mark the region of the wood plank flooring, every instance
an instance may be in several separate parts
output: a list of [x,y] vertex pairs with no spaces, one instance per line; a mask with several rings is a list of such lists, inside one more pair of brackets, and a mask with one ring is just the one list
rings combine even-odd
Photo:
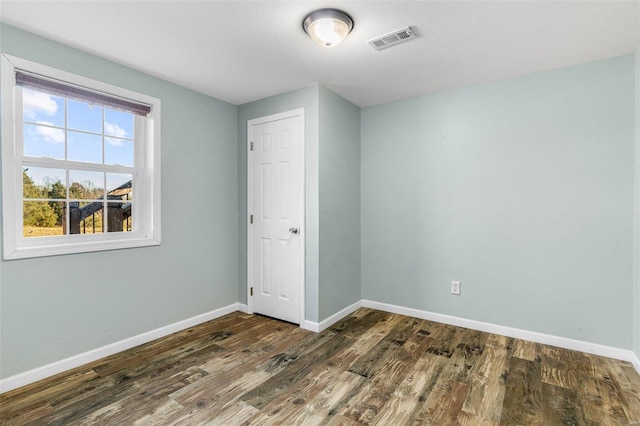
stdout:
[[0,395],[0,425],[314,425],[347,425],[366,424],[389,425],[611,425],[640,424],[640,377],[629,363],[525,341],[363,308],[321,333],[309,333],[296,326],[260,316],[235,313],[149,343],[28,386]]

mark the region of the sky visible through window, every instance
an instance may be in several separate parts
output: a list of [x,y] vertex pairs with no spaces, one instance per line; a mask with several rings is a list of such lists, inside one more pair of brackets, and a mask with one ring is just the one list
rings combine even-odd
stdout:
[[[75,161],[99,164],[134,167],[134,114],[120,111],[96,105],[90,105],[84,102],[58,96],[30,89],[23,88],[23,121],[24,155],[31,157],[46,157],[61,160]],[[36,185],[45,185],[57,181],[66,182],[64,170],[34,167],[28,167],[28,174]],[[75,182],[95,188],[103,188],[105,184],[103,172],[71,170],[69,185]],[[107,192],[131,180],[132,175],[128,174],[106,173]]]

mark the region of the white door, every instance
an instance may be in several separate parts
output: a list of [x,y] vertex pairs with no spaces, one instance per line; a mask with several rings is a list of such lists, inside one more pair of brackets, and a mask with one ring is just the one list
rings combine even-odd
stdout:
[[248,140],[249,144],[248,163],[248,260],[249,311],[299,324],[304,317],[304,198],[304,110],[297,110],[248,121]]

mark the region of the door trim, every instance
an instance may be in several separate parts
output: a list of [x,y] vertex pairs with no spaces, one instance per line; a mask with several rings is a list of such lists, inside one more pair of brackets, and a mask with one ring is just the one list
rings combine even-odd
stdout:
[[275,121],[291,118],[298,117],[300,126],[299,126],[301,146],[299,152],[299,158],[302,170],[302,184],[298,196],[302,197],[302,216],[300,228],[300,233],[303,240],[301,247],[301,264],[299,282],[300,282],[299,295],[300,312],[299,317],[300,326],[302,329],[306,319],[305,314],[305,308],[306,302],[305,295],[306,279],[305,281],[306,251],[306,181],[305,147],[306,143],[305,132],[305,122],[304,107],[253,119],[247,121],[246,159],[247,173],[247,209],[246,213],[247,245],[246,249],[247,261],[246,269],[247,275],[247,284],[246,288],[247,302],[247,312],[253,314],[253,300],[250,294],[250,290],[253,282],[253,270],[252,265],[253,259],[251,247],[252,235],[253,237],[250,219],[253,208],[252,169],[251,164],[250,145],[252,141],[253,133],[253,126]]

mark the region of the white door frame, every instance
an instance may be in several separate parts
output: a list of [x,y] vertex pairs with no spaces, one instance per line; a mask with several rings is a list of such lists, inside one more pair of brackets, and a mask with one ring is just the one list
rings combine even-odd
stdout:
[[299,152],[302,171],[302,183],[300,193],[296,195],[302,198],[302,215],[300,229],[300,236],[303,240],[301,246],[301,264],[299,281],[300,283],[299,295],[300,313],[300,327],[303,327],[306,320],[305,313],[305,271],[306,257],[305,253],[306,243],[306,184],[305,177],[306,173],[305,156],[305,147],[306,143],[305,134],[305,124],[304,107],[249,120],[247,124],[247,208],[246,216],[247,224],[247,304],[248,313],[253,313],[253,300],[251,296],[251,288],[254,280],[253,273],[253,257],[251,248],[252,236],[252,230],[250,219],[253,209],[253,198],[251,156],[250,146],[253,140],[253,126],[279,120],[290,118],[299,117],[300,141],[301,143]]

